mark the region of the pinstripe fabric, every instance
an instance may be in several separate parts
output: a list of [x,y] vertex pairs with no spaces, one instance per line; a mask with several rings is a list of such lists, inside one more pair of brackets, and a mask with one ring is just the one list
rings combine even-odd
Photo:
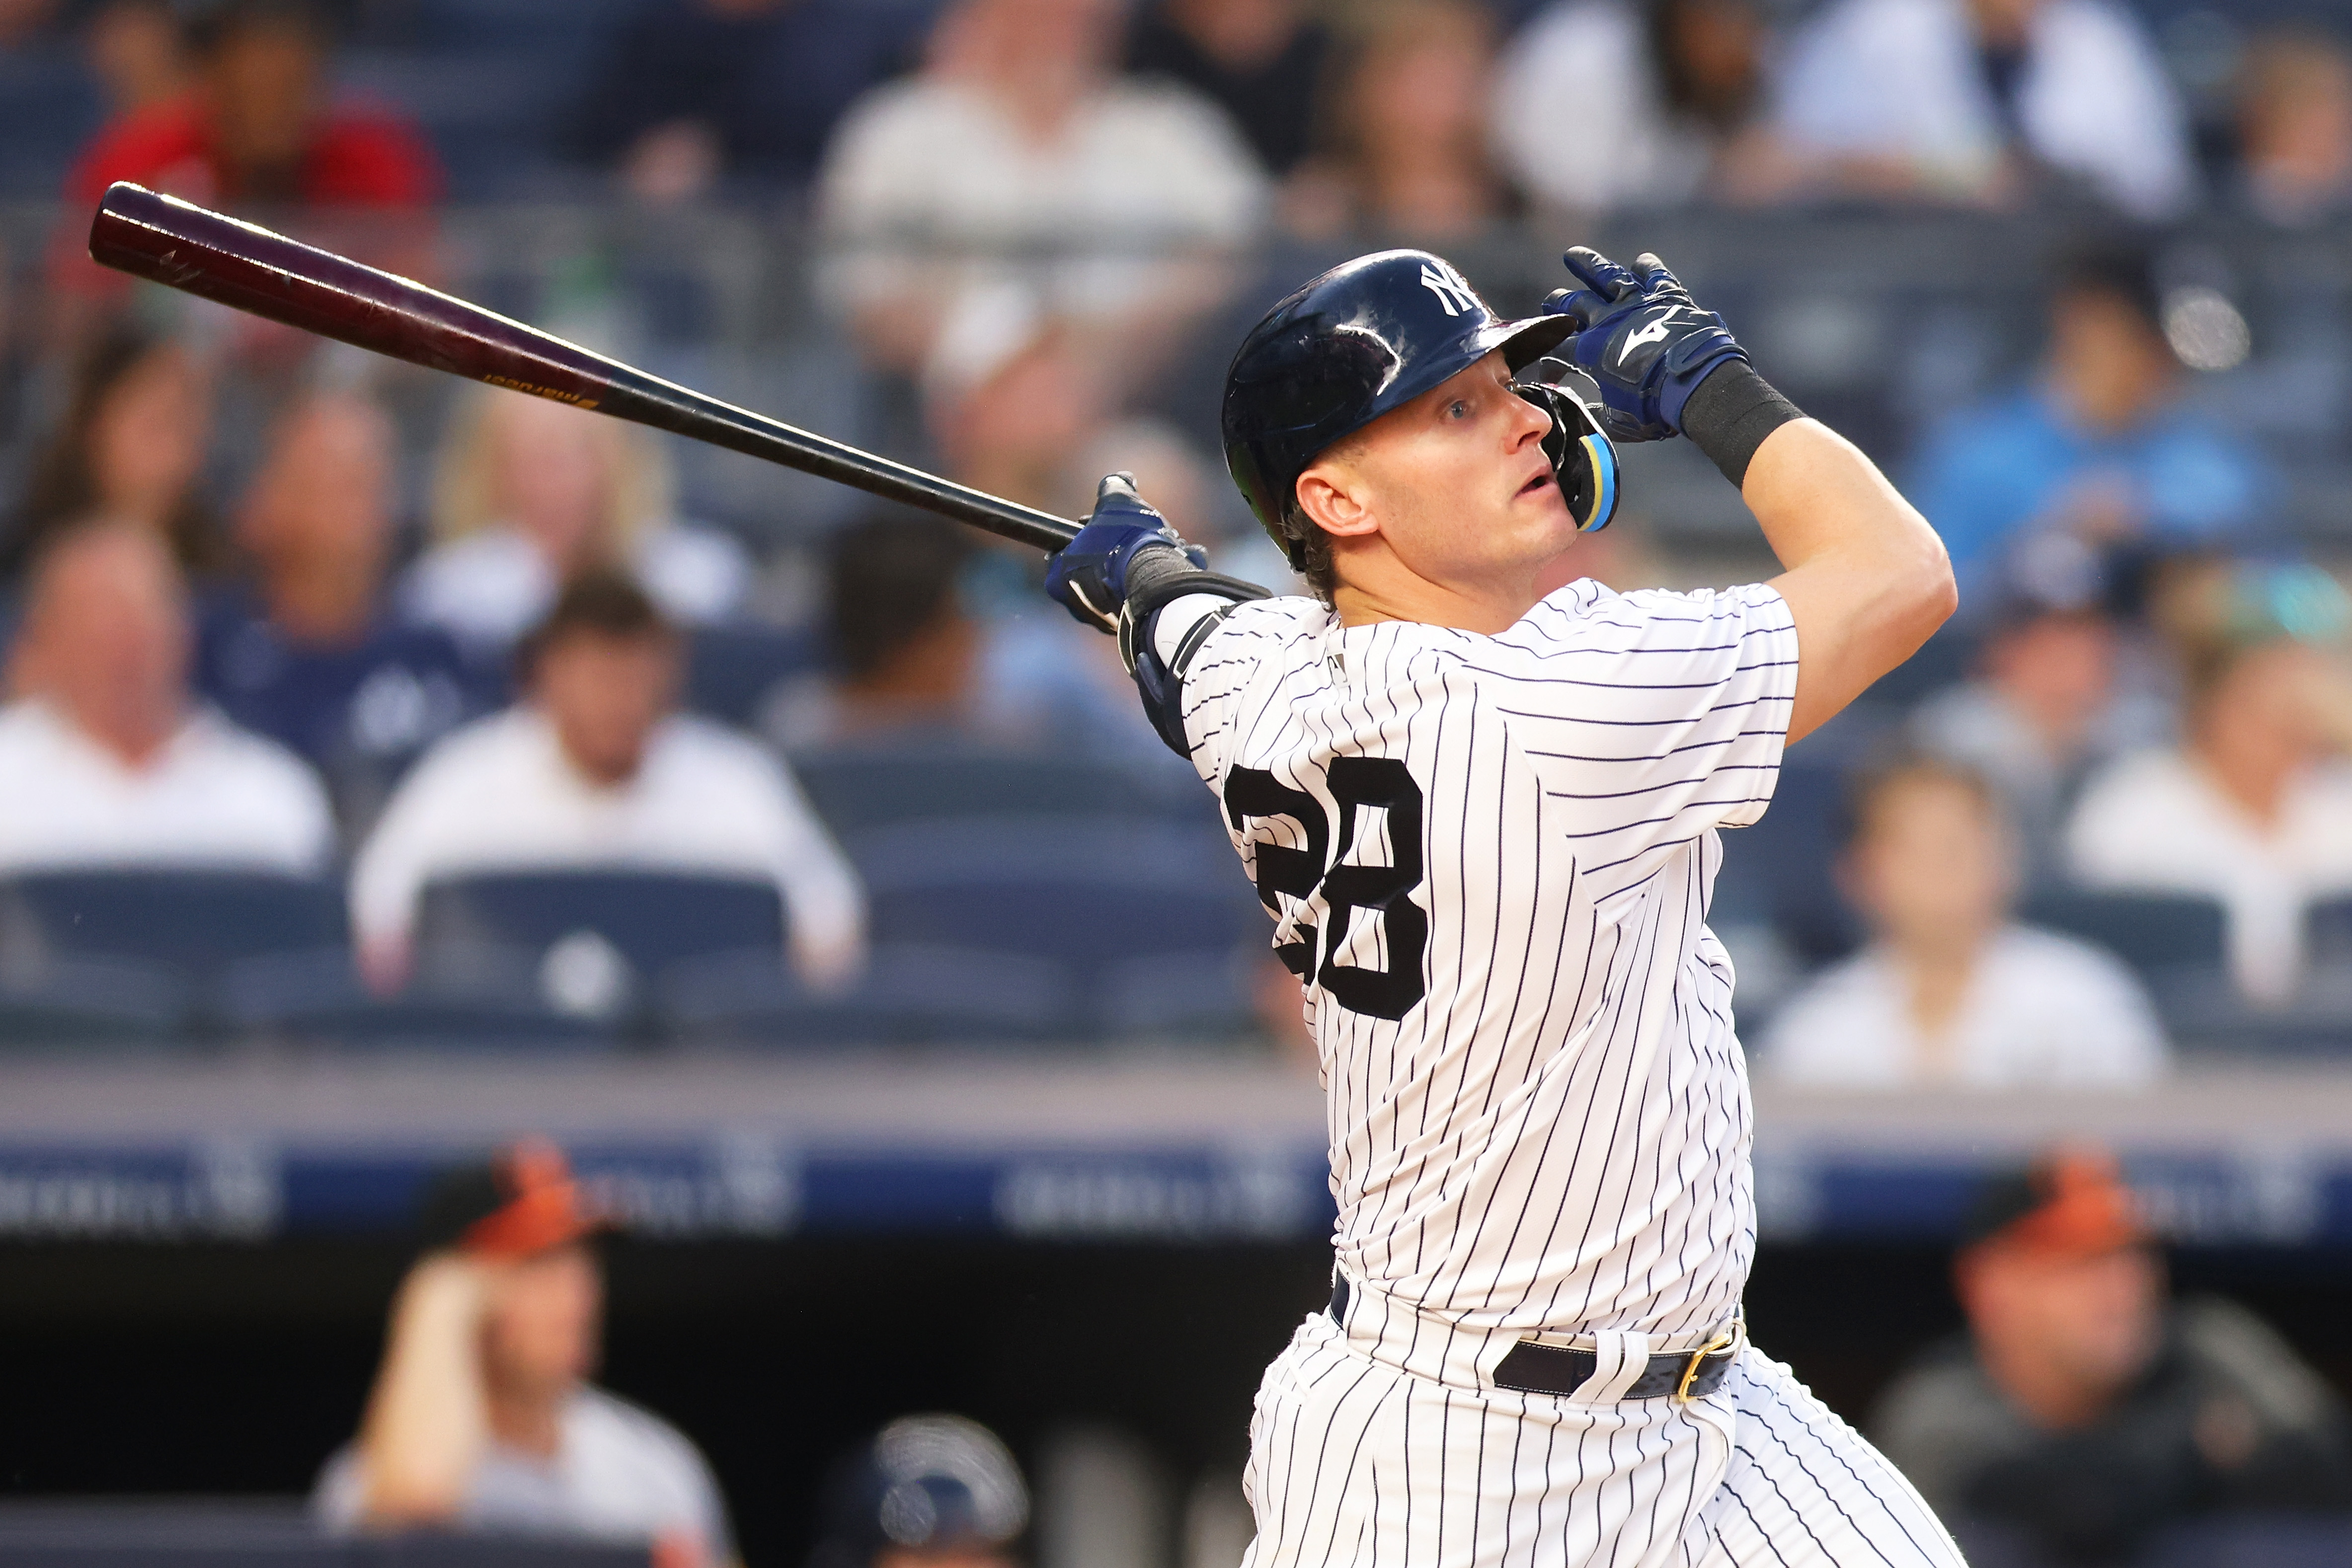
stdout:
[[1885,1460],[1796,1382],[1787,1368],[1749,1348],[1715,1396],[1680,1407],[1668,1399],[1591,1403],[1443,1381],[1400,1370],[1358,1324],[1344,1333],[1321,1315],[1308,1319],[1268,1371],[1256,1401],[1245,1486],[1259,1528],[1242,1568],[1964,1568],[1960,1553],[1918,1495]]
[[[1406,622],[1343,629],[1319,603],[1292,598],[1240,605],[1202,647],[1184,682],[1186,731],[1201,776],[1231,800],[1236,770],[1257,769],[1314,801],[1328,821],[1227,812],[1235,846],[1265,890],[1264,849],[1309,853],[1342,839],[1330,766],[1345,758],[1397,758],[1420,789],[1423,876],[1405,897],[1427,916],[1423,1000],[1396,1019],[1349,1010],[1318,982],[1306,997],[1328,1096],[1339,1262],[1349,1274],[1412,1304],[1479,1328],[1703,1334],[1733,1315],[1753,1252],[1748,1100],[1730,1013],[1732,968],[1703,920],[1720,852],[1715,829],[1760,816],[1775,779],[1796,672],[1794,627],[1771,590],[1617,595],[1582,581],[1554,594],[1511,631],[1493,638]],[[1277,946],[1317,932],[1327,967],[1387,969],[1393,922],[1359,908],[1334,932],[1327,885],[1277,895]],[[1393,864],[1398,846],[1388,811],[1357,806],[1348,866]]]
[[[1704,921],[1721,852],[1717,831],[1760,817],[1776,779],[1798,668],[1794,624],[1771,589],[1622,595],[1580,581],[1496,637],[1399,622],[1345,629],[1324,606],[1295,598],[1240,604],[1182,661],[1183,734],[1276,923],[1275,946],[1301,976],[1328,1098],[1338,1265],[1352,1286],[1346,1328],[1312,1317],[1269,1370],[1254,1415],[1248,1486],[1260,1532],[1244,1568],[1456,1568],[1754,1564],[1958,1568],[1958,1552],[1906,1482],[1774,1364],[1749,1350],[1715,1396],[1688,1405],[1619,1397],[1653,1352],[1698,1343],[1734,1317],[1754,1252],[1748,1085],[1731,1017],[1732,967]],[[1521,1337],[1567,1335],[1593,1346],[1600,1370],[1574,1399],[1496,1388],[1492,1368]]]

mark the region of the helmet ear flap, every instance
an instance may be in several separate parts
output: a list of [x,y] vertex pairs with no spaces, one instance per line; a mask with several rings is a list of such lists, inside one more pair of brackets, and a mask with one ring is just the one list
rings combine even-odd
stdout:
[[1573,370],[1566,361],[1547,358],[1528,366],[1513,383],[1515,392],[1549,415],[1552,428],[1540,441],[1579,532],[1593,532],[1606,527],[1613,517],[1621,489],[1618,454],[1584,400],[1564,378]]

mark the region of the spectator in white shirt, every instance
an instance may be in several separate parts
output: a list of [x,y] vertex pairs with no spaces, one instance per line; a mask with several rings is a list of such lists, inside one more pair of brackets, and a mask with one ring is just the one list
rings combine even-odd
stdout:
[[1202,96],[1171,80],[1123,78],[1115,73],[1124,7],[1116,0],[955,0],[936,25],[924,73],[876,89],[847,114],[820,171],[817,214],[831,252],[824,284],[877,364],[907,372],[923,371],[938,344],[996,331],[993,322],[1062,319],[1127,345],[1126,362],[1149,340],[1169,341],[1184,321],[1214,302],[1223,278],[1213,261],[1255,235],[1268,206],[1268,181],[1225,114]]
[[281,747],[191,704],[188,684],[191,633],[182,584],[163,538],[140,523],[92,521],[60,535],[36,561],[10,674],[16,699],[0,710],[0,870],[199,864],[305,874],[321,871],[333,852],[332,821],[323,788],[307,766]]
[[2186,114],[2142,24],[2113,0],[1836,0],[1808,22],[1788,51],[1775,96],[1778,127],[1796,153],[1818,162],[1830,182],[1864,193],[2000,203],[2021,194],[2035,164],[2087,183],[2106,203],[2137,218],[2165,218],[2189,204],[2194,193]]
[[678,637],[643,591],[618,573],[593,572],[573,580],[524,650],[525,702],[449,735],[428,753],[394,796],[353,866],[351,906],[363,968],[373,985],[394,989],[408,973],[411,934],[422,889],[436,877],[492,870],[631,866],[772,879],[785,901],[792,961],[803,979],[822,987],[845,980],[863,959],[863,896],[852,872],[784,769],[754,742],[673,708],[683,657]]
[[[2183,745],[2125,757],[2092,779],[2076,807],[2066,833],[2074,876],[2093,887],[2197,894],[2219,900],[2227,911],[2230,966],[2240,992],[2261,1006],[2290,1003],[2304,969],[2303,911],[2310,900],[2352,889],[2352,681],[2327,653],[2273,626],[2263,635],[2229,637],[2189,650]],[[2240,582],[2268,575],[2250,570]]]
[[436,543],[408,572],[398,593],[406,618],[446,630],[477,656],[502,658],[520,636],[543,617],[563,582],[590,567],[611,567],[634,574],[673,622],[696,626],[723,620],[737,608],[749,586],[752,568],[741,546],[724,533],[676,521],[668,465],[650,432],[552,401],[494,388],[467,397],[444,441],[435,477],[431,524]]
[[1537,201],[1573,214],[1594,214],[1626,207],[1674,206],[1706,198],[1754,203],[1780,194],[1792,172],[1763,114],[1770,30],[1755,0],[1559,0],[1537,16],[1506,51],[1491,107],[1493,141],[1513,176]]
[[1871,940],[1859,954],[1830,968],[1785,1005],[1774,1020],[1764,1051],[1766,1071],[1780,1082],[1811,1087],[1889,1089],[1948,1085],[1979,1089],[2132,1086],[2158,1076],[2166,1067],[2167,1045],[2145,994],[2120,960],[2084,943],[2013,923],[2010,913],[2016,878],[2015,845],[1992,790],[1980,778],[1948,764],[1911,759],[1869,779],[1857,797],[1856,835],[1843,868],[1843,885],[1871,927]]
[[419,1529],[647,1545],[662,1568],[718,1568],[735,1560],[723,1502],[707,1462],[690,1441],[665,1420],[589,1383],[601,1350],[604,1281],[591,1239],[602,1223],[553,1145],[524,1141],[484,1164],[444,1171],[430,1186],[420,1216],[427,1249],[403,1281],[394,1305],[383,1357],[357,1439],[330,1458],[311,1500],[318,1520],[334,1533]]

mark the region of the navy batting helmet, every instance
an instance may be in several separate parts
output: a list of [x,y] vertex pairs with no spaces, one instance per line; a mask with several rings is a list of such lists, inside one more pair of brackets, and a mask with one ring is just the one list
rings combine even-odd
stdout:
[[966,1417],[944,1414],[908,1416],[890,1423],[831,1477],[825,1500],[826,1533],[811,1557],[811,1568],[866,1568],[886,1550],[1001,1554],[1022,1533],[1028,1521],[1029,1496],[1015,1460],[994,1433]]
[[[1229,469],[1260,522],[1302,570],[1304,522],[1295,517],[1297,478],[1335,443],[1441,384],[1499,349],[1515,375],[1574,333],[1575,322],[1557,315],[1509,322],[1499,319],[1452,265],[1427,251],[1396,250],[1360,257],[1319,276],[1275,307],[1244,338],[1229,371],[1223,404],[1223,435]],[[1575,396],[1528,396],[1555,417],[1554,437],[1546,443],[1579,525],[1591,529],[1605,523],[1616,494],[1614,455]]]

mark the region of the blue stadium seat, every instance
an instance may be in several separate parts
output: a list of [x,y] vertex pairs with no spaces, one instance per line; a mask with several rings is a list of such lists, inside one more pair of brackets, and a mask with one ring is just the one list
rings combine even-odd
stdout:
[[[844,748],[794,757],[793,769],[820,814],[845,841],[872,830],[940,820],[1030,816],[1044,818],[1185,815],[1146,777],[1120,764],[1096,759],[1038,757],[976,747],[934,747]],[[1186,800],[1190,821],[1206,821],[1213,808],[1205,799]]]
[[687,706],[696,711],[740,727],[751,723],[764,699],[782,680],[816,669],[824,654],[818,640],[809,634],[746,624],[707,627],[695,631],[689,641],[686,692]]
[[877,944],[917,944],[1015,956],[1062,966],[1087,1028],[1116,1029],[1114,983],[1140,967],[1180,964],[1196,971],[1225,965],[1237,951],[1265,940],[1265,915],[1214,831],[1124,820],[1006,818],[911,822],[862,835],[854,850],[867,888],[872,931]]
[[417,1001],[444,998],[469,1003],[478,994],[580,1019],[607,1029],[640,1030],[649,1024],[655,982],[664,970],[684,960],[746,950],[782,954],[786,925],[781,895],[770,883],[705,873],[609,867],[488,873],[435,882],[424,891],[416,929]]
[[105,960],[50,958],[0,978],[0,1046],[12,1049],[165,1043],[182,1035],[192,1010],[192,997],[184,977],[159,967]]
[[2060,889],[2036,894],[2020,914],[2024,921],[2070,935],[2112,951],[2131,966],[2161,1004],[2209,991],[2225,977],[2225,914],[2217,901],[2197,895],[2162,893]]
[[42,936],[61,952],[128,956],[192,967],[213,967],[256,955],[335,945],[347,938],[342,891],[331,882],[259,872],[200,869],[124,869],[21,873],[5,883],[6,894],[21,900],[41,926]]
[[394,999],[377,998],[362,987],[347,951],[267,956],[236,966],[222,985],[222,1013],[240,1036],[302,1046],[325,1044],[355,1048],[511,1049],[593,1049],[620,1043],[619,1020],[561,1010],[547,1004],[530,970],[514,963],[477,962],[467,974],[427,973]]
[[696,1042],[803,1048],[1053,1041],[1070,1038],[1077,1020],[1066,975],[1059,964],[991,952],[908,944],[882,944],[872,949],[865,974],[846,995],[814,995],[792,977],[772,950],[718,956],[681,962],[663,976],[658,1012],[667,1033]]
[[450,949],[495,950],[537,958],[569,936],[589,930],[606,941],[642,975],[650,976],[682,959],[747,948],[782,951],[785,919],[781,896],[771,883],[713,874],[607,867],[483,873],[436,881],[425,890],[415,937],[421,966],[429,967]]

